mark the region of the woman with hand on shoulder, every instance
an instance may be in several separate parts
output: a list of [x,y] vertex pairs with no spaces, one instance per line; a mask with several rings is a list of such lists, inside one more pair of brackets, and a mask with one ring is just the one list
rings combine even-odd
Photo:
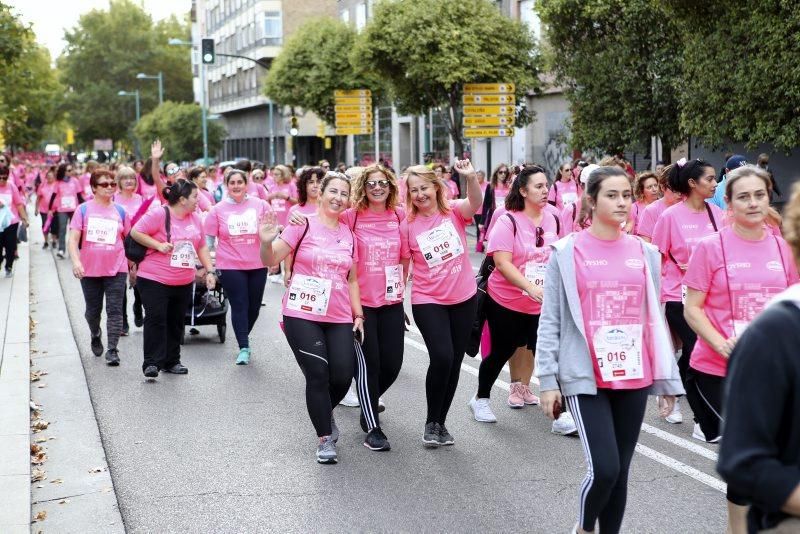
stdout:
[[290,254],[294,255],[294,269],[290,285],[283,298],[283,325],[287,340],[305,377],[307,409],[318,438],[317,459],[318,463],[336,463],[338,459],[336,448],[338,431],[333,420],[332,410],[346,394],[354,373],[355,358],[353,339],[362,340],[364,335],[364,314],[361,305],[357,273],[358,254],[352,231],[338,219],[347,206],[350,190],[350,182],[341,173],[328,173],[323,180],[317,216],[307,218],[307,225],[290,225],[278,236],[279,227],[277,215],[271,212],[266,215],[260,229],[260,255],[263,266],[275,266]]
[[563,395],[576,422],[584,449],[588,470],[581,494],[579,522],[573,532],[593,532],[599,520],[599,531],[605,534],[617,534],[620,530],[626,503],[629,468],[644,416],[648,395],[660,395],[660,412],[664,415],[671,410],[675,395],[683,392],[665,322],[659,306],[659,291],[661,258],[656,248],[622,232],[622,224],[628,219],[632,198],[631,184],[626,172],[617,167],[599,167],[592,172],[586,185],[586,194],[592,209],[592,227],[554,243],[544,282],[544,293],[536,349],[536,374],[539,378],[542,410],[550,417],[558,416]]
[[430,360],[426,381],[427,414],[422,441],[427,448],[454,444],[454,439],[445,426],[445,421],[455,394],[470,329],[475,316],[477,288],[468,253],[465,230],[481,203],[480,190],[474,170],[469,160],[456,162],[455,169],[467,180],[467,199],[446,202],[444,186],[434,173],[425,166],[414,166],[407,169],[408,200],[408,216],[400,225],[401,243],[401,256],[405,273],[409,272],[408,263],[413,260],[412,312],[427,347]]

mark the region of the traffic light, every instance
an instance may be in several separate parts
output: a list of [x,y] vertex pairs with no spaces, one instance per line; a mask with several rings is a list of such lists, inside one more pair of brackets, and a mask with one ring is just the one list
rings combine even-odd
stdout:
[[215,49],[214,40],[210,38],[204,38],[201,42],[201,58],[203,64],[215,64]]
[[293,136],[297,136],[299,132],[299,122],[297,117],[296,116],[292,116],[290,122],[290,128],[289,133]]

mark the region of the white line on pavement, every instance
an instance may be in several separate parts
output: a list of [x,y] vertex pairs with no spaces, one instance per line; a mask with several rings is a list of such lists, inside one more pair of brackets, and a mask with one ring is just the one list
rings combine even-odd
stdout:
[[674,435],[643,422],[642,426],[642,430],[647,433],[686,449],[715,462],[719,459],[717,453],[683,438]]
[[710,475],[685,464],[641,444],[637,443],[635,450],[641,454],[672,469],[682,473],[706,485],[723,493],[726,493],[726,484],[722,481]]

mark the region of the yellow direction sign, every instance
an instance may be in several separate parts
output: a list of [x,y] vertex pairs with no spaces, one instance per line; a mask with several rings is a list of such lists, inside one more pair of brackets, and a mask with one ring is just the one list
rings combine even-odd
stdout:
[[463,131],[465,138],[474,138],[497,137],[509,137],[513,136],[513,128],[465,128]]
[[355,120],[336,120],[335,125],[336,128],[345,128],[354,127],[367,128],[372,126],[372,122],[365,120],[361,121]]
[[357,96],[353,97],[335,97],[335,105],[366,105],[371,106],[372,102],[372,97],[360,97]]
[[484,94],[488,93],[491,94],[495,93],[506,94],[513,94],[515,91],[515,85],[512,83],[472,83],[470,84],[464,84],[464,90],[465,94]]
[[474,104],[506,104],[515,105],[515,96],[503,94],[491,95],[466,94],[462,96],[463,104],[473,105]]
[[467,117],[463,117],[463,125],[468,127],[473,126],[513,126],[515,121],[514,116],[508,115],[504,116],[489,116]]
[[496,115],[513,115],[515,112],[515,106],[507,105],[465,105],[463,108],[463,112],[465,116]]
[[374,129],[370,128],[366,129],[359,127],[345,127],[343,128],[336,128],[336,135],[359,135],[372,134]]
[[354,90],[334,90],[334,96],[338,98],[339,97],[371,97],[371,91],[367,89],[358,89]]
[[372,112],[372,106],[368,105],[335,105],[335,113],[352,112]]
[[371,111],[367,112],[343,112],[335,114],[337,122],[343,120],[359,120],[357,121],[366,120],[371,120],[373,116]]

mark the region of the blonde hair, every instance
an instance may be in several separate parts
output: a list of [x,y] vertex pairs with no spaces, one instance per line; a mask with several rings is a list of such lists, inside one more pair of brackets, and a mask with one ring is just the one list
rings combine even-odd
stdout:
[[124,178],[136,178],[136,172],[130,167],[123,165],[117,169],[115,178],[118,181]]
[[417,216],[418,211],[417,207],[413,204],[411,194],[411,187],[408,182],[412,176],[416,176],[433,186],[436,192],[436,197],[437,209],[441,214],[446,215],[451,211],[445,195],[444,186],[441,181],[431,169],[424,165],[417,165],[408,168],[406,172],[407,196],[406,201],[407,209],[409,209],[408,217],[410,221]]
[[291,171],[287,166],[278,164],[273,169],[280,172],[282,177],[279,183],[286,183],[290,182],[293,175]]
[[364,171],[364,167],[358,166],[354,166],[345,170],[344,174],[351,180],[355,180],[359,179],[362,175]]
[[352,180],[352,187],[351,204],[357,211],[367,209],[369,205],[369,200],[366,194],[366,183],[370,175],[376,173],[382,174],[389,183],[389,193],[385,202],[387,210],[393,210],[396,206],[398,202],[399,193],[396,179],[393,173],[386,168],[378,164],[374,164],[364,168],[360,175]]

